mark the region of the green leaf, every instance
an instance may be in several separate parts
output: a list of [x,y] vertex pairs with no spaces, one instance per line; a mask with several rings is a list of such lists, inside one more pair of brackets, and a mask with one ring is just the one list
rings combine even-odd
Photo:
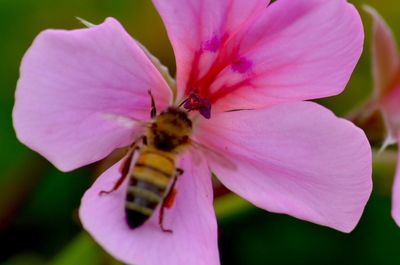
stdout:
[[94,241],[89,235],[85,233],[81,233],[57,256],[50,262],[49,261],[48,265],[67,265],[76,264],[95,265],[102,264],[102,262],[107,256],[104,252]]

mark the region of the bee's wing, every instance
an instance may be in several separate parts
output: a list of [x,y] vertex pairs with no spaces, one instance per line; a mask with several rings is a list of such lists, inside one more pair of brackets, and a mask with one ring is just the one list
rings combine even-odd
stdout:
[[191,140],[191,148],[195,150],[196,152],[192,152],[193,154],[192,156],[195,161],[193,162],[197,163],[201,158],[198,152],[199,150],[203,155],[203,157],[206,157],[208,161],[212,161],[212,163],[216,163],[222,166],[226,169],[234,171],[236,171],[237,167],[235,163],[230,160],[229,157],[225,156],[219,152],[192,139]]
[[107,120],[113,121],[114,122],[119,125],[129,129],[139,126],[145,127],[149,125],[149,123],[141,120],[125,116],[117,114],[111,113],[101,113],[101,117]]

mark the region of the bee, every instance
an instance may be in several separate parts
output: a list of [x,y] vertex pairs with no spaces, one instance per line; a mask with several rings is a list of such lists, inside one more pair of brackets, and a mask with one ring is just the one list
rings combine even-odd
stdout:
[[[125,211],[126,219],[128,226],[132,229],[139,227],[149,219],[154,213],[156,208],[160,206],[159,225],[163,232],[173,232],[163,226],[164,209],[170,207],[176,192],[174,187],[179,175],[183,174],[183,170],[176,166],[178,158],[190,144],[190,137],[192,133],[192,122],[188,115],[188,112],[175,106],[170,107],[164,111],[157,115],[154,100],[149,90],[151,98],[151,111],[150,115],[152,120],[148,125],[144,134],[141,138],[142,143],[138,145],[137,141],[132,145],[128,156],[122,164],[120,170],[121,176],[112,189],[108,191],[101,191],[100,195],[111,193],[119,188],[124,181],[126,177],[129,177],[129,184],[126,192]],[[138,153],[133,163],[134,152]]]

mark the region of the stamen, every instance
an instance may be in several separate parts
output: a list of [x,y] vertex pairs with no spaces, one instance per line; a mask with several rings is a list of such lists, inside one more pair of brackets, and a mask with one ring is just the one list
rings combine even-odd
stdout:
[[202,116],[208,119],[211,117],[211,104],[209,100],[200,96],[196,93],[192,91],[188,98],[181,103],[181,106],[183,103],[183,107],[189,111],[196,110],[198,110]]

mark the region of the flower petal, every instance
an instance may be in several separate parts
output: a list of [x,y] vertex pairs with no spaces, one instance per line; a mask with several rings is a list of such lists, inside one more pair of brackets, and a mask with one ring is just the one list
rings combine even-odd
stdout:
[[396,74],[400,69],[400,57],[398,53],[397,46],[391,30],[383,19],[375,9],[369,6],[364,6],[364,10],[368,12],[372,16],[373,20],[372,54],[372,69],[374,80],[375,98],[377,98],[384,95],[385,90],[389,89],[391,83],[394,79]]
[[[213,105],[214,110],[218,108],[223,110],[234,109],[259,108],[286,101],[319,98],[338,94],[343,90],[362,52],[363,40],[363,29],[359,15],[355,8],[344,0],[331,1],[321,0],[280,0],[266,7],[256,1],[247,1],[247,5],[239,1],[213,1],[233,5],[251,7],[246,9],[243,16],[237,16],[243,21],[241,27],[233,27],[229,22],[223,25],[221,17],[234,15],[227,9],[221,12],[219,8],[211,8],[207,1],[179,1],[155,1],[166,25],[177,56],[178,77],[178,90],[184,91],[198,89],[201,95],[209,98]],[[209,8],[207,12],[203,11],[205,7]]]
[[[176,56],[177,74],[178,98],[183,97],[187,83],[192,75],[203,75],[217,57],[217,52],[230,33],[234,32],[243,27],[250,21],[257,17],[260,12],[264,11],[269,2],[265,0],[222,0],[218,1],[212,0],[153,0],[153,1],[165,24]],[[196,53],[203,53],[201,59],[196,57]],[[199,60],[199,67],[193,65],[195,60]]]
[[267,109],[220,113],[206,123],[199,124],[197,139],[210,148],[222,153],[236,163],[236,171],[211,161],[211,167],[223,184],[259,207],[269,211],[288,214],[298,218],[334,228],[341,231],[349,232],[356,226],[371,192],[371,149],[363,131],[347,121],[336,117],[328,110],[314,103],[307,102],[281,104]]
[[133,230],[129,229],[125,219],[124,205],[127,182],[118,190],[108,195],[99,196],[99,191],[110,189],[118,178],[118,164],[112,167],[101,176],[85,194],[82,200],[80,211],[80,216],[83,226],[95,239],[102,246],[117,259],[129,264],[152,265],[174,264],[179,265],[219,265],[217,242],[217,227],[215,215],[213,209],[213,198],[210,173],[204,159],[194,166],[190,155],[184,155],[181,165],[185,172],[177,181],[177,196],[172,209],[166,209],[164,217],[165,227],[173,230],[173,234],[162,232],[158,224],[158,212],[147,222],[142,226]]
[[230,109],[259,108],[285,101],[312,99],[336,95],[343,91],[361,54],[363,46],[363,28],[359,14],[354,7],[343,0],[336,1],[316,0],[279,0],[268,7],[264,15],[259,18],[245,31],[238,33],[225,50],[237,50],[237,60],[247,62],[249,66],[247,71],[243,72],[227,66],[219,75],[210,90],[215,91],[213,95],[217,100],[221,98],[220,106],[223,110]]
[[[392,192],[392,215],[394,219],[398,226],[400,226],[400,149],[398,153],[397,169],[395,177]],[[400,142],[400,139],[397,141]]]
[[20,141],[43,155],[63,171],[71,170],[103,158],[116,148],[131,143],[137,130],[122,126],[108,117],[118,116],[143,120],[150,117],[150,98],[147,91],[151,89],[159,109],[166,107],[171,102],[171,92],[163,78],[142,50],[117,21],[110,18],[100,25],[88,29],[70,30],[47,30],[41,33],[23,58],[16,94],[16,100],[13,112],[14,126]]

